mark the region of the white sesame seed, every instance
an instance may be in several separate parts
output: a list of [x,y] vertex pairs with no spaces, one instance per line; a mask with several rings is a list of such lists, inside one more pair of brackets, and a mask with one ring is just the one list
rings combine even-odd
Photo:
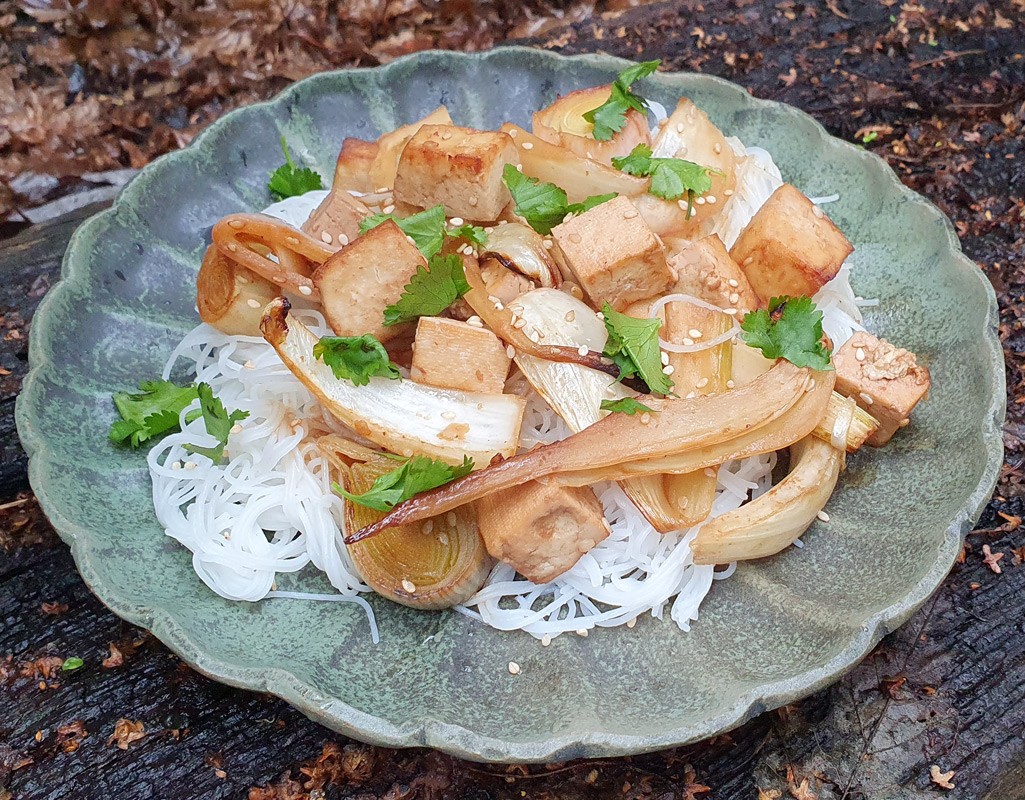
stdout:
[[643,412],[640,416],[640,422],[645,425],[649,424],[651,420],[651,415],[647,412]]
[[439,415],[444,419],[452,420],[456,418],[456,414],[451,411],[444,411]]
[[389,187],[385,186],[381,187],[378,187],[375,191],[375,193],[380,194],[381,194],[385,193],[389,191]]
[[708,385],[709,381],[708,377],[703,377],[695,384],[698,389],[703,388]]
[[899,428],[903,428],[908,426],[910,424],[910,420],[909,418],[905,418],[900,421],[900,422],[898,426]]
[[585,345],[581,345],[577,351],[580,356],[586,356],[589,352],[589,348]]
[[820,219],[824,217],[824,214],[820,207],[816,205],[813,205],[812,212],[815,217]]
[[553,241],[549,239],[545,239],[543,242],[543,245],[545,249],[552,249],[554,245]]
[[695,199],[694,203],[697,205],[704,205],[706,201],[704,197],[699,197]]
[[682,344],[685,346],[692,346],[696,343],[693,340],[688,337],[684,337],[682,340]]
[[628,621],[627,620],[626,626],[631,629],[635,627],[637,620],[636,618],[633,618]]
[[582,629],[578,629],[574,632],[578,635],[582,637],[587,637],[589,633],[587,629],[583,628]]
[[349,244],[349,239],[347,235],[340,233],[337,237],[338,244],[344,246]]
[[689,336],[694,339],[702,338],[702,331],[693,328],[688,331]]
[[403,579],[401,582],[401,585],[404,591],[411,594],[416,591],[416,586],[412,582],[407,579]]
[[541,641],[541,645],[545,647],[549,646],[551,642],[551,636],[547,633],[543,635]]
[[676,129],[677,133],[681,133],[681,135],[684,131],[684,127],[683,123],[677,123],[676,125]]
[[389,204],[382,209],[383,213],[388,214],[394,212],[395,208],[395,204]]
[[604,315],[601,311],[597,311],[599,312],[596,312],[596,316],[599,320],[603,320],[605,319]]
[[180,470],[181,468],[181,462],[175,461],[177,462],[172,463],[171,468],[173,470]]
[[696,397],[696,392],[692,391],[686,395],[684,399],[692,399]]
[[458,519],[454,511],[449,511],[446,515],[446,521],[450,527],[454,527],[457,523]]
[[468,201],[470,206],[475,207],[479,204],[479,199],[477,195],[472,195]]
[[823,510],[819,510],[816,515],[819,520],[827,524],[830,520],[830,517],[828,513]]
[[639,213],[636,209],[629,209],[623,213],[624,219],[632,219],[637,217]]
[[575,244],[582,242],[582,237],[578,234],[574,233],[570,233],[568,237],[569,241]]
[[520,673],[521,669],[519,665],[516,662],[510,661],[508,665],[508,670],[511,675],[517,675]]
[[717,142],[713,147],[713,152],[716,154],[720,154],[722,151],[722,144]]
[[507,357],[511,359],[515,357],[516,353],[515,348],[511,345],[507,345],[506,350]]
[[184,464],[184,470],[193,470],[197,468],[197,463],[192,461],[185,461]]
[[513,328],[518,329],[522,329],[526,324],[526,320],[521,318],[517,318],[513,324]]
[[724,309],[724,313],[732,316],[738,314],[738,309],[734,308],[726,308],[728,309]]
[[434,519],[428,519],[422,526],[423,533],[428,534],[432,532],[434,525]]
[[866,356],[864,349],[860,347],[858,347],[855,352],[855,356],[858,361],[861,362],[865,360]]
[[305,296],[309,296],[312,295],[312,288],[306,285],[300,285],[299,288],[299,292]]
[[251,360],[247,360],[243,365],[245,369],[251,370],[255,369],[255,365]]
[[716,196],[712,195],[707,195],[705,199],[706,199],[707,203],[712,204],[716,204],[717,200]]
[[512,129],[508,131],[508,135],[513,138],[515,138],[517,134],[517,130],[516,129]]
[[754,256],[749,256],[744,259],[742,266],[748,266],[753,263],[754,259]]
[[479,328],[483,328],[483,322],[480,317],[476,315],[471,315],[466,321],[467,324],[473,327]]
[[321,234],[322,241],[328,244],[332,243],[333,239],[332,235],[327,231],[323,231]]
[[858,395],[866,405],[872,405],[873,401],[872,397],[866,393],[863,392]]
[[247,301],[247,305],[252,308],[260,308],[260,302],[252,298]]
[[525,150],[529,150],[533,149],[533,145],[534,146],[532,142],[526,141],[526,142],[522,143],[522,148]]
[[726,388],[731,389],[735,388],[736,383],[732,380],[728,380],[726,383]]
[[464,222],[463,218],[459,217],[452,217],[449,222],[452,226],[457,227],[463,226]]
[[671,365],[667,365],[662,368],[663,373],[668,376],[674,374],[675,368]]
[[716,470],[710,467],[706,467],[703,471],[706,477],[716,477]]
[[739,282],[735,279],[729,279],[728,281],[728,285],[733,288],[738,288],[739,286]]
[[571,323],[575,321],[576,315],[575,310],[570,310],[565,314],[564,318],[566,322]]
[[670,361],[669,354],[665,351],[661,351],[660,359],[663,366],[668,365]]
[[406,238],[407,242],[412,245],[416,247],[416,242],[414,238],[411,236],[407,235]]
[[740,297],[739,293],[734,292],[730,294],[728,299],[730,303],[735,304],[739,302]]
[[439,542],[442,546],[447,546],[450,544],[450,540],[448,534],[444,532],[438,534],[437,538]]

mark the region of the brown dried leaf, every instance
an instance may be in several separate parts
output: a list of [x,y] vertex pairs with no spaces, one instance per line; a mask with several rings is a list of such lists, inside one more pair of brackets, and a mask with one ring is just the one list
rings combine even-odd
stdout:
[[111,641],[109,644],[110,655],[102,660],[102,667],[109,669],[116,668],[122,666],[124,662],[124,656],[120,649]]
[[956,773],[952,770],[948,772],[942,772],[939,766],[934,764],[930,766],[929,770],[931,781],[938,786],[944,789],[952,789],[956,786],[951,782]]
[[134,721],[122,718],[117,721],[113,732],[107,741],[107,745],[115,744],[119,749],[127,750],[131,743],[143,739],[146,735],[144,724],[140,721]]
[[69,608],[68,604],[56,602],[43,602],[41,605],[41,610],[43,614],[54,616],[59,616],[67,612]]
[[993,553],[991,550],[989,544],[983,546],[983,550],[984,556],[983,561],[993,573],[999,574],[1003,571],[999,565],[999,561],[1005,556],[1004,552]]

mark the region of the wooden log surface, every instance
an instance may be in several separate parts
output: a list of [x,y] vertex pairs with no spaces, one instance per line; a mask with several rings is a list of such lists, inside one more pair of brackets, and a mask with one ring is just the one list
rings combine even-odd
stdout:
[[[66,239],[92,207],[0,242],[0,304],[4,307],[0,366],[0,798],[84,798],[390,798],[651,797],[776,798],[1025,798],[1025,643],[1021,599],[1025,586],[1022,486],[1022,374],[1025,244],[1022,190],[1025,185],[1025,71],[1021,4],[942,3],[939,28],[915,27],[913,14],[893,4],[828,2],[757,4],[738,0],[721,4],[665,3],[561,26],[529,44],[567,52],[602,50],[637,58],[662,57],[669,68],[702,70],[737,80],[759,95],[793,103],[811,112],[837,136],[870,140],[874,129],[885,146],[870,142],[910,186],[935,200],[954,221],[967,251],[998,289],[1008,369],[1007,460],[997,492],[951,575],[920,612],[837,684],[787,708],[764,714],[729,734],[692,746],[638,757],[531,767],[482,766],[427,751],[394,751],[370,747],[334,735],[274,698],[221,686],[193,672],[146,633],[118,620],[92,596],[26,488],[25,459],[13,427],[13,402],[24,374],[31,314],[57,275]],[[84,659],[83,668],[63,673],[59,665],[71,655]],[[1004,557],[986,564],[983,546]]]

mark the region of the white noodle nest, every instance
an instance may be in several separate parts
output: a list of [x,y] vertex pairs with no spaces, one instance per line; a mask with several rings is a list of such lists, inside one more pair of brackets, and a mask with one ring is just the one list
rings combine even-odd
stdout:
[[[182,432],[165,437],[148,455],[156,514],[167,534],[192,551],[195,572],[211,590],[228,599],[254,601],[273,597],[357,603],[366,611],[374,641],[378,639],[372,608],[360,594],[372,591],[361,581],[342,542],[344,523],[342,499],[333,493],[327,466],[308,436],[342,430],[261,338],[224,335],[206,324],[198,326],[179,344],[165,366],[165,378],[185,367],[197,380],[209,383],[228,409],[243,409],[251,414],[230,437],[224,464],[185,451],[185,443],[211,444],[201,418],[188,423],[182,413]],[[497,564],[482,589],[457,611],[500,630],[523,630],[540,639],[567,632],[627,624],[646,613],[661,619],[668,605],[670,619],[687,631],[714,580],[732,575],[734,564],[724,571],[694,564],[689,544],[699,528],[662,535],[655,530],[614,482],[594,485],[613,533],[588,553],[568,572],[550,584],[536,585],[516,575],[512,566]],[[719,233],[728,247],[782,179],[766,151],[730,142],[748,158],[736,192],[725,208]],[[770,487],[774,453],[728,463],[720,469],[712,517],[731,510]],[[824,315],[824,328],[838,348],[862,324],[858,305],[872,305],[854,296],[847,266],[814,297]],[[529,399],[520,443],[525,448],[563,438],[570,433],[563,422],[536,393]],[[324,573],[338,594],[276,590],[277,574],[298,572],[310,564]],[[267,211],[298,228],[322,199],[323,193],[282,201]],[[293,311],[318,335],[332,334],[321,315],[314,310]],[[666,110],[656,107],[655,116],[664,118]]]

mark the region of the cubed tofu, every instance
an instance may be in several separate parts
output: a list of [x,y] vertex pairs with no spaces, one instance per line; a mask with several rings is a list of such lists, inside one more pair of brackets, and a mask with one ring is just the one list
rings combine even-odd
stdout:
[[740,319],[749,312],[758,308],[759,300],[747,277],[730,255],[717,235],[713,234],[693,242],[683,243],[669,258],[670,269],[675,273],[675,283],[668,291],[692,295],[724,309],[736,309],[736,317]]
[[302,230],[313,237],[330,245],[344,246],[359,236],[359,221],[370,215],[370,211],[365,204],[350,194],[348,190],[334,187],[302,226]]
[[825,214],[797,189],[786,183],[773,193],[744,229],[730,253],[747,276],[754,290],[764,303],[777,296],[812,296],[826,283],[834,277],[854,247]]
[[667,264],[663,244],[644,221],[630,199],[621,196],[597,206],[554,227],[551,234],[556,245],[553,252],[562,265],[572,272],[595,306],[600,307],[605,301],[619,311],[635,301],[661,294],[670,286],[673,276]]
[[369,332],[384,342],[410,330],[413,324],[387,326],[383,325],[385,308],[398,300],[405,286],[420,266],[427,267],[423,256],[393,221],[388,220],[357,238],[322,264],[313,275],[313,280],[320,292],[324,314],[332,329],[340,336],[358,336]]
[[914,354],[865,332],[856,332],[833,356],[833,363],[836,373],[835,391],[855,400],[860,407],[879,421],[879,429],[867,440],[871,446],[885,445],[896,431],[905,425],[913,408],[926,396],[930,386],[930,375],[927,368],[918,364]]
[[492,221],[497,219],[512,197],[501,178],[505,163],[516,163],[516,148],[511,138],[503,132],[482,131],[451,125],[423,125],[410,139],[400,155],[395,183],[395,199],[424,208],[443,203],[448,215],[476,221]]
[[495,394],[502,393],[511,360],[499,338],[489,330],[456,320],[438,317],[421,317],[417,324],[410,378],[418,383],[444,388]]
[[356,191],[363,193],[373,192],[378,187],[372,186],[371,171],[379,152],[379,145],[375,142],[371,142],[351,137],[344,140],[337,162],[333,184],[333,188]]
[[553,580],[567,571],[586,553],[610,534],[610,528],[604,517],[602,506],[590,488],[561,486],[544,478],[486,496],[478,501],[478,519],[481,536],[489,553],[495,558],[514,567],[521,575],[538,584]]
[[394,188],[398,164],[403,149],[412,136],[424,125],[450,125],[452,121],[446,106],[440,106],[425,117],[415,122],[401,126],[380,136],[377,141],[378,151],[371,166],[370,179],[374,191]]

